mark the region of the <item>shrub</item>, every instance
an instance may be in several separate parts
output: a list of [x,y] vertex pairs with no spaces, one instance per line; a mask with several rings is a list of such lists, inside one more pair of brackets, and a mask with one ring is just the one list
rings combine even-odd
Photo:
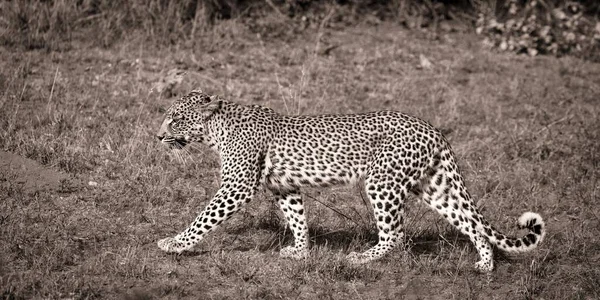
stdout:
[[556,5],[550,2],[538,0],[522,1],[510,0],[500,7],[484,7],[480,6],[478,18],[476,24],[476,32],[485,36],[484,42],[487,46],[501,50],[519,53],[526,53],[532,56],[539,54],[549,54],[558,55],[573,54],[596,60],[600,59],[597,53],[600,49],[600,23],[593,21],[592,17],[585,14],[584,6],[578,2],[568,1],[557,1]]
[[215,19],[231,17],[237,13],[237,0],[185,0],[177,1],[155,0],[135,0],[123,1],[101,0],[80,0],[76,1],[60,0],[17,0],[13,1],[0,1],[0,43],[11,46],[22,46],[26,49],[64,50],[70,46],[70,41],[78,39],[87,40],[93,35],[93,42],[107,47],[132,32],[142,33],[144,37],[154,38],[159,43],[174,43],[192,35]]
[[2,24],[0,31],[0,41],[7,45],[24,45],[27,49],[50,48],[56,48],[59,42],[55,37],[61,37],[61,40],[70,38],[73,31],[73,25],[80,12],[69,4],[69,1],[59,0],[46,2],[36,1],[3,1],[0,5],[0,24]]

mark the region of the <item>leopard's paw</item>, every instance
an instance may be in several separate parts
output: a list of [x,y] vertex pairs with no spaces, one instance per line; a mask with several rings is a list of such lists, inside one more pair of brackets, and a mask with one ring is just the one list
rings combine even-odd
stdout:
[[158,247],[162,250],[168,253],[181,253],[187,249],[186,245],[182,242],[177,241],[175,238],[170,237],[159,240],[157,243]]
[[494,265],[493,267],[493,262],[489,260],[486,261],[482,260],[481,260],[474,264],[475,269],[483,273],[488,273],[493,271]]
[[372,260],[369,256],[364,254],[365,253],[351,252],[346,257],[346,258],[349,262],[349,263],[357,265],[366,263]]
[[308,257],[309,253],[307,249],[301,248],[303,249],[296,248],[292,246],[288,246],[283,248],[280,250],[280,257],[285,258],[300,259],[304,259]]

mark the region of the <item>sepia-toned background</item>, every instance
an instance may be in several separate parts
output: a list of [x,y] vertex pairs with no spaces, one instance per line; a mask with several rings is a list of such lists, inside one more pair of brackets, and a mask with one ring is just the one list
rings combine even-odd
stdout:
[[[0,1],[0,298],[5,299],[589,299],[600,298],[600,26],[598,22],[600,7],[596,1],[387,1],[233,0],[27,1]],[[516,220],[524,211],[538,211],[546,220],[548,235],[537,250],[519,256],[496,255],[496,269],[490,276],[473,271],[477,254],[467,239],[452,229],[447,222],[413,198],[407,200],[406,244],[381,260],[361,267],[348,264],[343,258],[348,252],[364,250],[377,239],[374,223],[360,186],[305,190],[312,247],[311,257],[304,262],[278,258],[278,250],[292,240],[271,194],[262,190],[252,202],[187,255],[164,255],[155,241],[178,233],[193,220],[219,187],[219,160],[205,146],[193,146],[184,163],[177,160],[153,137],[170,102],[195,87],[239,103],[264,105],[286,114],[354,113],[381,110],[397,110],[421,117],[442,130],[452,144],[471,193],[487,219],[506,234],[517,235]]]

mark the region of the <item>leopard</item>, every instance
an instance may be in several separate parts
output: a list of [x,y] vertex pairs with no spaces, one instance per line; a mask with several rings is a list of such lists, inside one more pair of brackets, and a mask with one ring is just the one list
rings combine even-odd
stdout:
[[344,184],[361,184],[373,212],[377,233],[377,243],[363,252],[350,252],[345,258],[352,264],[362,264],[382,258],[404,241],[405,202],[410,195],[421,201],[442,216],[458,231],[469,238],[480,257],[473,267],[480,272],[491,272],[494,268],[494,248],[510,253],[526,252],[536,248],[544,238],[546,233],[544,221],[538,213],[525,212],[518,219],[518,228],[528,230],[522,237],[507,236],[492,226],[485,218],[467,190],[451,146],[441,131],[422,119],[396,111],[379,111],[353,114],[287,115],[259,105],[244,105],[195,89],[174,101],[167,110],[156,136],[160,142],[173,151],[182,151],[191,143],[204,144],[218,154],[220,161],[220,185],[211,200],[187,228],[175,236],[162,239],[156,243],[163,252],[179,254],[192,249],[208,234],[230,218],[252,199],[260,188],[272,192],[293,238],[291,245],[279,249],[280,258],[307,259],[309,255],[309,231],[301,189],[307,187],[325,187]]

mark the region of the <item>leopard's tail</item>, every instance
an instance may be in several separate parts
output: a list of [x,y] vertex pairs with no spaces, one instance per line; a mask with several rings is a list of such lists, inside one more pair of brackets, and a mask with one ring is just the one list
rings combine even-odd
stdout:
[[482,224],[478,229],[490,242],[494,244],[500,249],[504,251],[513,253],[518,252],[526,252],[536,248],[546,235],[545,224],[542,218],[539,214],[532,212],[523,213],[518,220],[518,229],[527,229],[529,232],[524,236],[519,238],[515,237],[508,237],[500,233],[491,226]]

